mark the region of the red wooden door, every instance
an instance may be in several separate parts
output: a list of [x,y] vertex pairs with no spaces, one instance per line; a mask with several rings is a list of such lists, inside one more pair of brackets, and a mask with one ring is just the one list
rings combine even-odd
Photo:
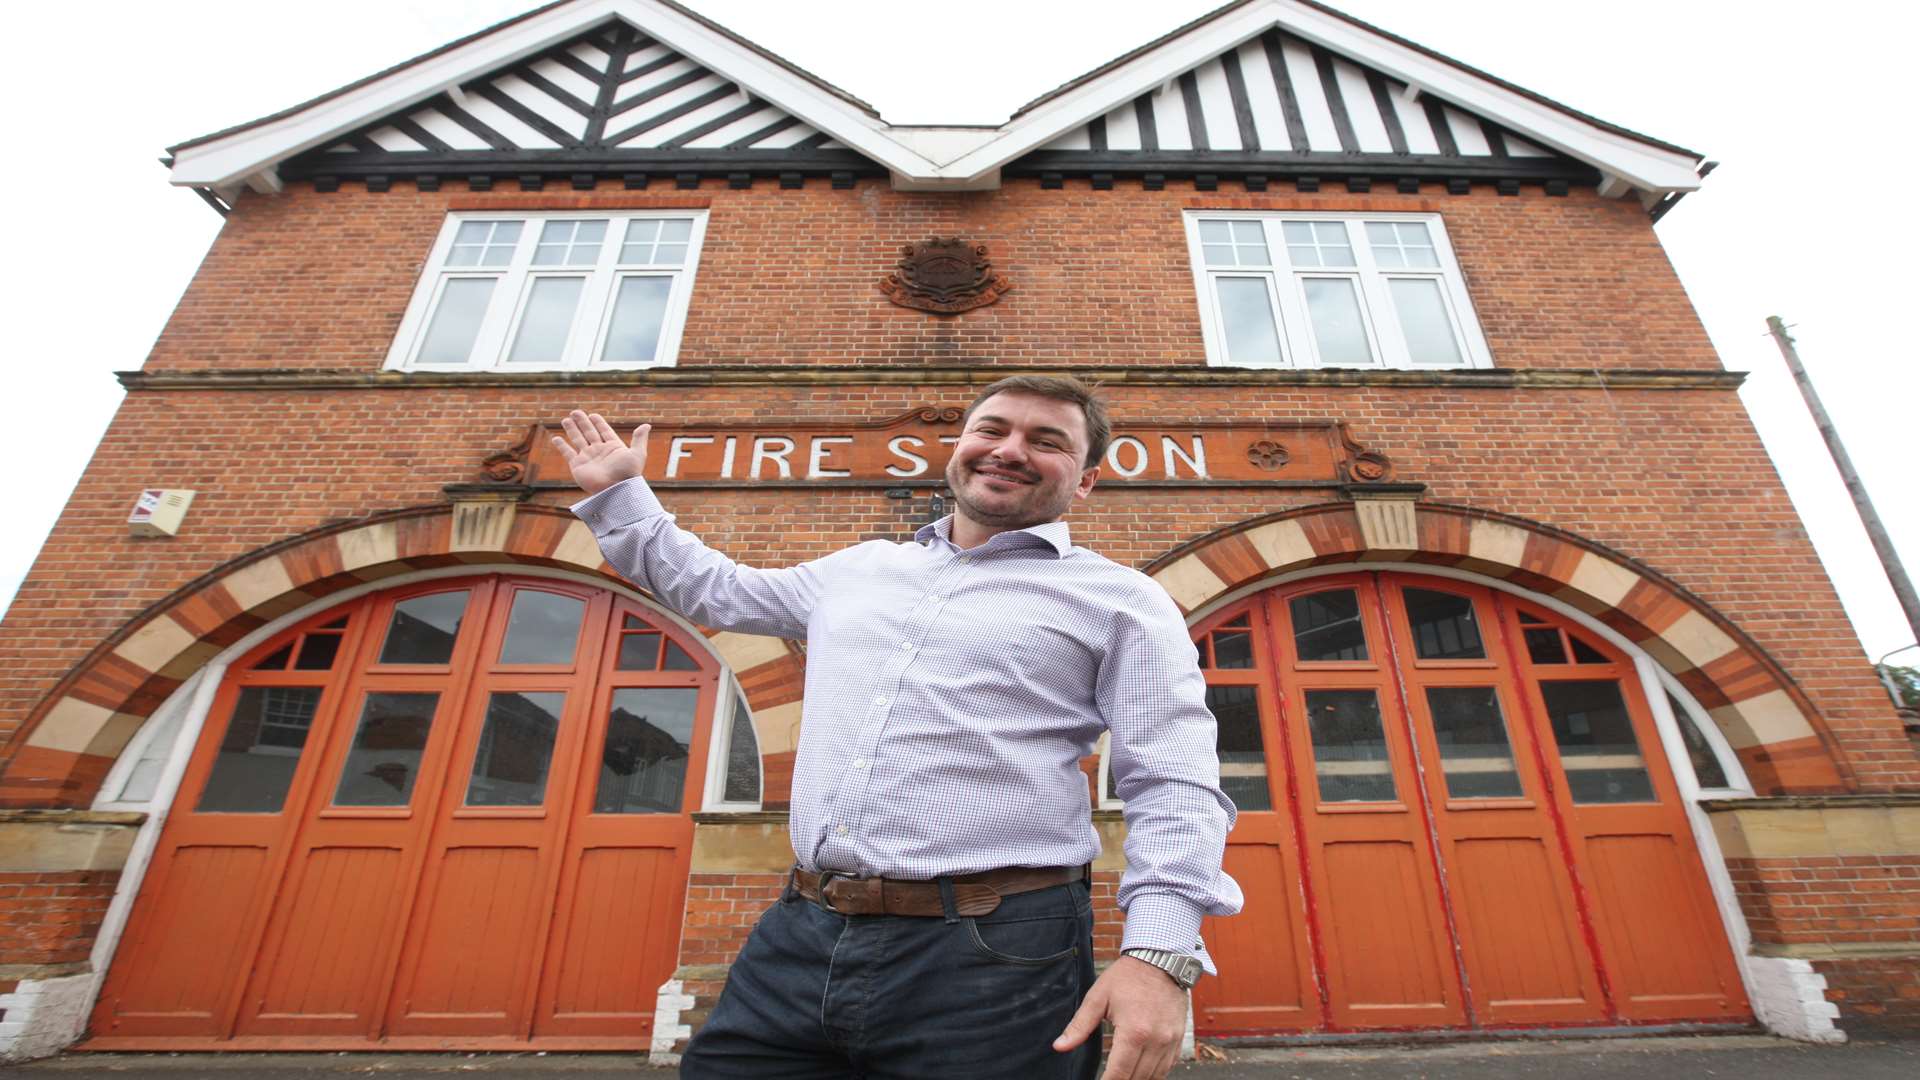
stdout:
[[1271,670],[1256,661],[1272,648],[1264,609],[1243,609],[1203,622],[1195,638],[1207,684],[1208,703],[1219,725],[1222,786],[1236,804],[1239,815],[1227,841],[1224,868],[1242,886],[1247,905],[1238,917],[1206,920],[1202,932],[1221,977],[1202,979],[1193,992],[1196,1027],[1213,1034],[1311,1030],[1324,1023],[1324,1001],[1312,961],[1304,890],[1292,886],[1302,879],[1296,825],[1289,812],[1296,804],[1288,770],[1269,763],[1270,748],[1283,759],[1286,750],[1278,727]]
[[1532,715],[1543,768],[1549,775],[1571,858],[1584,885],[1616,1014],[1626,1022],[1746,1020],[1751,1011],[1685,811],[1633,663],[1606,641],[1571,628],[1531,605],[1505,600],[1527,693],[1523,700]]
[[1414,756],[1372,574],[1321,579],[1265,598],[1272,621],[1286,630],[1274,635],[1282,717],[1297,781],[1308,876],[1320,932],[1331,1025],[1345,1029],[1459,1026],[1467,1020]]
[[[647,1046],[655,989],[671,974],[677,950],[694,808],[698,807],[717,673],[696,640],[635,604],[596,589],[542,579],[487,577],[429,582],[374,596],[282,635],[235,664],[190,767],[94,1017],[94,1048],[434,1046]],[[639,784],[651,814],[618,812],[602,825],[594,812],[605,772]],[[646,850],[656,862],[649,877],[596,875],[594,851]],[[599,1009],[605,994],[576,1009],[565,987],[618,985],[619,1008]],[[570,1028],[554,1018],[583,1011],[603,1022]],[[656,695],[636,717],[634,693]]]
[[[1679,796],[1629,658],[1559,617],[1484,586],[1409,574],[1351,573],[1284,585],[1230,606],[1194,627],[1221,733],[1222,780],[1243,811],[1228,847],[1227,864],[1247,893],[1247,913],[1206,926],[1222,977],[1196,989],[1196,1027],[1204,1034],[1744,1021],[1749,1012]],[[1265,775],[1254,777],[1248,748],[1264,748]],[[1304,987],[1317,988],[1321,1002],[1298,1003]]]
[[1518,722],[1520,697],[1493,591],[1441,579],[1388,579],[1380,595],[1423,766],[1426,790],[1474,1019],[1482,1027],[1606,1022],[1608,1013],[1569,866],[1553,819],[1550,787],[1539,768],[1531,726]]

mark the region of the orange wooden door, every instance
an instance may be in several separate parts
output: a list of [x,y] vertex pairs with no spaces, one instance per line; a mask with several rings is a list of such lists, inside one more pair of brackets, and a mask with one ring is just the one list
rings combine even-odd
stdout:
[[364,621],[336,611],[312,619],[241,657],[216,695],[205,732],[191,759],[89,1026],[97,1037],[217,1039],[230,1034],[242,987],[238,976],[251,968],[275,893],[304,814],[333,718],[345,694]]
[[1443,579],[1396,576],[1385,581],[1380,595],[1423,771],[1473,1018],[1482,1027],[1606,1022],[1609,1013],[1569,865],[1553,817],[1551,789],[1540,770],[1531,728],[1517,721],[1520,694],[1493,591]]
[[258,954],[234,1034],[241,1037],[372,1039],[380,1033],[380,1004],[391,981],[395,954],[418,881],[432,814],[457,732],[479,638],[477,625],[490,606],[493,580],[460,583],[434,582],[381,595],[361,613],[366,632],[339,715],[327,739],[305,821],[283,876],[266,939]]
[[691,813],[699,804],[718,671],[696,639],[605,591],[547,580],[493,576],[429,582],[376,595],[298,626],[242,658],[217,696],[210,723],[190,767],[95,1014],[93,1048],[341,1048],[358,1045],[630,1048],[647,1045],[655,992],[675,966],[691,837]]
[[554,910],[555,921],[534,1017],[534,1034],[556,1045],[596,1045],[615,1038],[647,1046],[659,989],[676,968],[692,843],[692,812],[699,807],[713,724],[702,722],[717,710],[716,681],[702,650],[683,630],[626,601],[617,600],[587,721],[572,802],[572,828],[562,850],[563,876]]
[[502,587],[482,637],[449,774],[435,810],[425,878],[415,904],[385,1029],[394,1036],[526,1039],[530,1033],[534,988],[551,924],[575,769],[592,699],[592,682],[605,636],[609,597],[602,591],[548,581],[520,581]]
[[1194,637],[1207,683],[1207,699],[1218,723],[1222,787],[1237,805],[1238,818],[1227,840],[1224,869],[1241,885],[1247,905],[1238,917],[1206,919],[1202,932],[1221,977],[1203,979],[1194,990],[1195,1027],[1213,1036],[1310,1030],[1324,1023],[1324,1003],[1313,963],[1301,871],[1289,770],[1270,764],[1269,753],[1284,764],[1285,749],[1279,732],[1271,665],[1260,661],[1273,649],[1263,607],[1241,607],[1202,623]]
[[1534,606],[1506,599],[1508,624],[1544,771],[1551,778],[1556,808],[1566,826],[1568,846],[1588,899],[1604,969],[1619,1019],[1631,1022],[1747,1020],[1751,1012],[1676,785],[1633,662],[1609,643],[1569,626]]
[[1319,932],[1330,1025],[1343,1029],[1458,1026],[1467,1019],[1419,778],[1373,575],[1359,574],[1318,579],[1264,596],[1275,633],[1281,719],[1298,792],[1307,883]]

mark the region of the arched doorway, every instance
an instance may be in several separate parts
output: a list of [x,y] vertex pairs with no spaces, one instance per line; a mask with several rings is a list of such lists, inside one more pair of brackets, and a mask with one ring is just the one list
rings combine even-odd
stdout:
[[1242,810],[1228,847],[1227,865],[1248,894],[1246,912],[1205,930],[1222,975],[1195,990],[1196,1029],[1209,1035],[1746,1022],[1751,1011],[1632,658],[1609,642],[1542,605],[1455,578],[1375,571],[1308,577],[1234,601],[1198,620],[1193,630],[1220,730],[1223,785]]
[[689,848],[719,697],[720,669],[698,637],[637,601],[576,581],[492,574],[425,581],[362,597],[300,621],[236,659],[216,695],[93,1015],[91,1048],[646,1047],[658,988],[672,973],[683,914]]

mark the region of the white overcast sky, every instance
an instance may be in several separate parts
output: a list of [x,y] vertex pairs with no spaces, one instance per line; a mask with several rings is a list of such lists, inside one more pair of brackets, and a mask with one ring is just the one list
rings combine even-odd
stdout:
[[[1913,640],[1840,482],[1763,326],[1770,313],[1794,323],[1802,354],[1912,573],[1920,573],[1920,503],[1913,482],[1920,411],[1920,362],[1911,315],[1920,297],[1911,251],[1917,233],[1903,209],[1920,162],[1908,104],[1917,9],[1905,4],[1635,0],[1580,4],[1517,0],[1339,0],[1336,6],[1360,18],[1602,119],[1696,150],[1724,164],[1657,229],[1727,367],[1751,373],[1742,394],[1871,657]],[[532,3],[335,0],[325,4],[192,5],[175,3],[25,4],[8,14],[14,46],[0,72],[12,148],[0,178],[19,255],[6,296],[12,389],[0,404],[16,449],[9,529],[0,535],[0,605],[16,591],[122,397],[112,371],[138,368],[218,229],[220,219],[155,163],[166,145],[268,114],[528,9]],[[686,0],[693,8],[876,106],[893,123],[998,123],[1022,103],[1217,6],[1214,0],[966,0],[940,4],[772,0]],[[124,499],[130,508],[144,478],[130,477]]]

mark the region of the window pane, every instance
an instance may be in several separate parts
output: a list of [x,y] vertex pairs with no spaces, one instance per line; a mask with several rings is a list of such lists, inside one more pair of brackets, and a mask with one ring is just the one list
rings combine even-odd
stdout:
[[1249,669],[1254,666],[1250,630],[1231,631],[1212,634],[1212,644],[1216,667],[1223,669]]
[[1206,701],[1217,722],[1217,744],[1222,789],[1242,811],[1265,811],[1272,809],[1267,774],[1267,765],[1260,728],[1257,690],[1249,686],[1207,686]]
[[680,243],[666,243],[662,242],[655,250],[655,263],[662,265],[679,265],[684,262],[688,245]]
[[196,812],[249,813],[278,813],[282,808],[301,755],[322,691],[317,687],[249,687],[241,690],[204,790],[196,806]]
[[1598,681],[1543,681],[1540,686],[1560,753],[1570,795],[1575,803],[1654,802],[1654,792],[1617,682],[1610,680]]
[[1347,279],[1308,278],[1303,282],[1321,365],[1354,366],[1370,365],[1373,360],[1354,283]]
[[1232,244],[1231,224],[1227,221],[1215,220],[1204,220],[1199,223],[1200,236],[1204,244]]
[[623,671],[649,671],[658,669],[662,635],[656,632],[623,633],[616,668]]
[[292,655],[293,643],[289,643],[254,665],[253,670],[285,670]]
[[469,359],[496,280],[492,278],[453,278],[445,283],[418,358],[420,363],[466,363]]
[[1611,661],[1578,636],[1569,634],[1569,638],[1576,664],[1605,664]]
[[447,266],[478,266],[501,267],[509,265],[521,230],[521,221],[473,221],[463,223],[459,228],[447,259]]
[[333,801],[338,806],[405,806],[409,801],[433,719],[439,694],[429,693],[368,693],[351,748],[340,775]]
[[1410,588],[1405,591],[1407,614],[1417,656],[1421,659],[1484,659],[1486,655],[1470,598],[1453,594]]
[[722,797],[725,802],[759,803],[761,794],[760,761],[756,735],[752,726],[750,710],[743,694],[736,692],[733,699]]
[[655,357],[663,325],[672,279],[664,276],[628,277],[621,281],[603,360],[610,363],[651,362]]
[[667,219],[660,222],[659,238],[662,243],[685,242],[690,240],[692,219]]
[[1452,798],[1520,797],[1524,792],[1515,770],[1510,745],[1497,695],[1493,687],[1430,687],[1426,692],[1448,794]]
[[1236,265],[1233,246],[1227,245],[1209,245],[1203,245],[1206,263],[1212,266],[1232,266]]
[[1389,280],[1390,292],[1413,363],[1441,365],[1460,365],[1460,355],[1437,280],[1424,278],[1397,278]]
[[510,362],[532,362],[555,363],[561,360],[585,279],[574,277],[542,277],[532,283],[524,313],[508,358]]
[[1567,656],[1559,631],[1550,627],[1530,627],[1523,630],[1524,635],[1530,658],[1535,664],[1563,664],[1568,662]]
[[1397,797],[1377,699],[1373,690],[1309,690],[1305,696],[1320,797],[1323,802],[1367,801],[1391,801]]
[[654,262],[654,248],[659,239],[662,222],[656,219],[635,219],[628,222],[620,258],[621,262],[627,264],[648,264]]
[[1364,628],[1361,620],[1357,595],[1353,590],[1340,590],[1296,598],[1289,604],[1299,661],[1366,661],[1368,657]]
[[491,696],[465,799],[467,806],[538,806],[543,801],[553,747],[566,696],[561,692],[493,693]]
[[1344,224],[1337,222],[1288,222],[1283,225],[1289,249],[1289,256],[1295,266],[1308,267],[1353,267],[1355,262]]
[[614,690],[593,810],[597,813],[679,813],[681,806],[698,692],[690,688],[631,688]]
[[444,664],[449,663],[468,598],[467,590],[417,596],[396,604],[378,663],[383,664]]
[[604,237],[606,221],[551,220],[544,224],[534,259],[534,265],[592,266],[597,260],[601,241]]
[[1219,295],[1222,322],[1228,357],[1237,364],[1273,366],[1281,362],[1280,345],[1268,288],[1264,278],[1222,277],[1215,279]]
[[1698,785],[1703,788],[1725,788],[1731,786],[1725,771],[1707,739],[1692,716],[1669,691],[1667,699],[1687,749],[1690,762]]
[[330,669],[337,654],[342,635],[333,634],[309,633],[301,644],[298,658],[294,666],[296,670],[324,671]]
[[669,639],[665,643],[665,653],[662,665],[662,670],[673,671],[691,671],[700,669],[698,663],[678,645]]
[[500,664],[565,664],[572,661],[585,605],[585,601],[572,597],[532,590],[522,590],[516,594],[499,660]]

